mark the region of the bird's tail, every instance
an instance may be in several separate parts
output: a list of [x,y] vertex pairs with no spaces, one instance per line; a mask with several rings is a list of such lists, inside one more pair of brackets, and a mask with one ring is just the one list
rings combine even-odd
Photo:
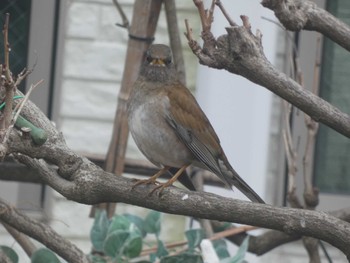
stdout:
[[261,203],[265,203],[263,199],[244,181],[232,167],[227,160],[225,160],[219,159],[219,165],[221,173],[222,178],[230,187],[234,186],[240,190],[243,194],[253,202]]

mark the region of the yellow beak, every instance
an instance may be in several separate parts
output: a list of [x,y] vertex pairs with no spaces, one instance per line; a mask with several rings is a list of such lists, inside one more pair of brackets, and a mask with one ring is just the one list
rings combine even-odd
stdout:
[[165,64],[163,60],[161,59],[156,58],[154,59],[150,62],[150,65],[165,66]]

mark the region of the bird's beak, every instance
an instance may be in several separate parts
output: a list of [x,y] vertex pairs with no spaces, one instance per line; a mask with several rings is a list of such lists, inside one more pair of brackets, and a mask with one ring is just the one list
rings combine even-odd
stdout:
[[165,67],[165,64],[163,60],[161,59],[156,58],[154,59],[150,62],[150,65]]

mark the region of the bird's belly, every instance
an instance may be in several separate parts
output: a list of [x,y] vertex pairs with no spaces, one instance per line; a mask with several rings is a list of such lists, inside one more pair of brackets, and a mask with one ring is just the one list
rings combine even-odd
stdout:
[[129,126],[131,134],[140,150],[150,161],[159,166],[181,167],[192,162],[193,158],[192,154],[184,144],[178,138],[173,130],[166,122],[162,114],[158,112],[154,109],[142,106],[139,106],[129,118]]

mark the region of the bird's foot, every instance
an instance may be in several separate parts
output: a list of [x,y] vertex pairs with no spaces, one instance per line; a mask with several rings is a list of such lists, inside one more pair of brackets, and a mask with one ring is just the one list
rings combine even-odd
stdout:
[[134,189],[136,186],[144,184],[145,185],[152,184],[157,185],[161,184],[161,183],[157,181],[152,179],[152,178],[148,179],[135,179],[136,182],[133,185],[131,189]]
[[163,183],[159,183],[159,185],[155,186],[149,193],[149,195],[151,195],[155,192],[157,191],[157,195],[160,196],[164,189],[172,185],[171,181],[170,184],[168,180],[167,182]]

